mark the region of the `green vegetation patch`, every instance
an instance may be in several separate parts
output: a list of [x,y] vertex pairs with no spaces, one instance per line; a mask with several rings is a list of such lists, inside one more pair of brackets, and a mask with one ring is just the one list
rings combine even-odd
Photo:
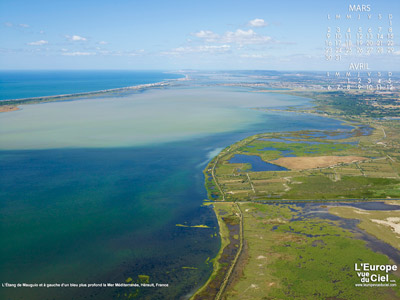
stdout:
[[274,276],[280,279],[280,289],[271,289],[270,299],[326,299],[330,297],[335,297],[343,299],[380,299],[387,291],[376,289],[358,289],[354,285],[361,282],[354,269],[354,263],[369,262],[376,264],[390,264],[388,258],[383,255],[375,253],[365,247],[365,242],[351,238],[351,234],[332,224],[322,220],[293,221],[288,224],[280,225],[277,230],[293,236],[300,235],[301,239],[291,239],[273,247],[273,251],[280,253],[289,258],[284,260],[278,260],[270,265]]
[[[258,139],[252,142],[247,145],[240,148],[236,150],[242,154],[257,155],[261,156],[265,160],[273,160],[282,157],[282,152],[287,151],[291,151],[290,154],[297,156],[316,156],[321,154],[326,155],[332,155],[345,150],[354,149],[355,147],[354,145],[341,143],[333,143],[321,142],[314,144],[305,143],[298,142],[300,143],[293,142],[289,143],[268,141]],[[262,150],[266,148],[269,150]],[[277,150],[270,149],[272,148]]]
[[293,179],[296,182],[301,182],[301,184],[290,184],[291,189],[283,196],[290,199],[326,199],[347,198],[353,199],[356,198],[384,198],[388,196],[395,196],[394,188],[400,185],[400,179],[380,178],[375,178],[360,176],[342,176],[340,181],[334,181],[325,176],[319,176],[316,175],[312,176],[297,177]]
[[[383,254],[375,253],[367,247],[364,241],[355,239],[353,233],[338,226],[336,222],[318,218],[297,218],[303,215],[302,207],[291,204],[287,205],[242,203],[241,207],[244,217],[244,234],[245,240],[248,245],[248,258],[242,274],[233,287],[228,290],[226,299],[252,300],[257,299],[390,299],[398,299],[400,295],[400,287],[355,287],[361,282],[354,268],[355,263],[367,262],[373,264],[391,264],[388,258]],[[400,281],[396,275],[390,273],[389,278]],[[386,275],[383,271],[378,274]]]

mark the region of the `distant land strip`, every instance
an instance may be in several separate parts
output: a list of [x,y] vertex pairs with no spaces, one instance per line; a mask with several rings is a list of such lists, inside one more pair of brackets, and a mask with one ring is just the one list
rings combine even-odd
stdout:
[[171,82],[165,81],[156,83],[144,84],[132,86],[118,88],[86,92],[69,94],[65,94],[49,96],[32,97],[26,98],[10,99],[0,100],[0,106],[6,105],[21,104],[33,102],[48,101],[64,99],[73,98],[83,96],[90,96],[115,92],[119,92],[131,90],[139,90],[154,87],[160,87],[169,86]]

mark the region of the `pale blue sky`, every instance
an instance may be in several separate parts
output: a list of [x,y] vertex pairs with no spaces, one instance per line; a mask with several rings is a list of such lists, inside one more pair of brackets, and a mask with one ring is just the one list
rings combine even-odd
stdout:
[[[108,1],[96,0],[40,1],[0,0],[0,69],[198,69],[253,69],[310,70],[343,69],[344,64],[326,62],[324,58],[324,43],[327,26],[332,25],[327,19],[327,14],[348,13],[349,1],[270,1],[264,0],[230,1],[166,1],[132,1],[120,0]],[[395,55],[371,57],[367,59],[381,68],[399,71],[399,50],[397,36],[399,31],[400,1],[395,0],[370,1],[373,20],[361,22],[364,27],[371,26],[375,29],[379,25],[376,16],[380,12],[385,18],[389,13],[393,13],[393,30],[395,34]],[[365,12],[360,15],[367,18]]]

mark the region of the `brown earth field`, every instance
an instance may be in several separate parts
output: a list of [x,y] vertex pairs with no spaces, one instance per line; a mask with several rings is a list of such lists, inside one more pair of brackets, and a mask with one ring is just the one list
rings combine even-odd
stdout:
[[0,106],[0,112],[6,112],[19,110],[20,109],[16,106],[8,105],[2,105],[4,106]]
[[282,166],[288,169],[299,170],[311,169],[316,168],[323,168],[332,166],[336,165],[340,163],[351,163],[359,161],[367,160],[369,158],[354,156],[320,156],[316,157],[283,157],[269,162],[274,164]]

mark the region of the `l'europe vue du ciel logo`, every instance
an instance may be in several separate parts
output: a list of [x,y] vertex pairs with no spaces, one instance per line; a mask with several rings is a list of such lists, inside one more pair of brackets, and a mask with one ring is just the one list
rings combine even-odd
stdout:
[[388,286],[388,285],[392,286],[396,286],[396,281],[390,278],[389,275],[390,272],[396,272],[398,269],[397,265],[382,265],[366,263],[355,263],[354,268],[360,280],[361,284],[356,284],[356,286]]

